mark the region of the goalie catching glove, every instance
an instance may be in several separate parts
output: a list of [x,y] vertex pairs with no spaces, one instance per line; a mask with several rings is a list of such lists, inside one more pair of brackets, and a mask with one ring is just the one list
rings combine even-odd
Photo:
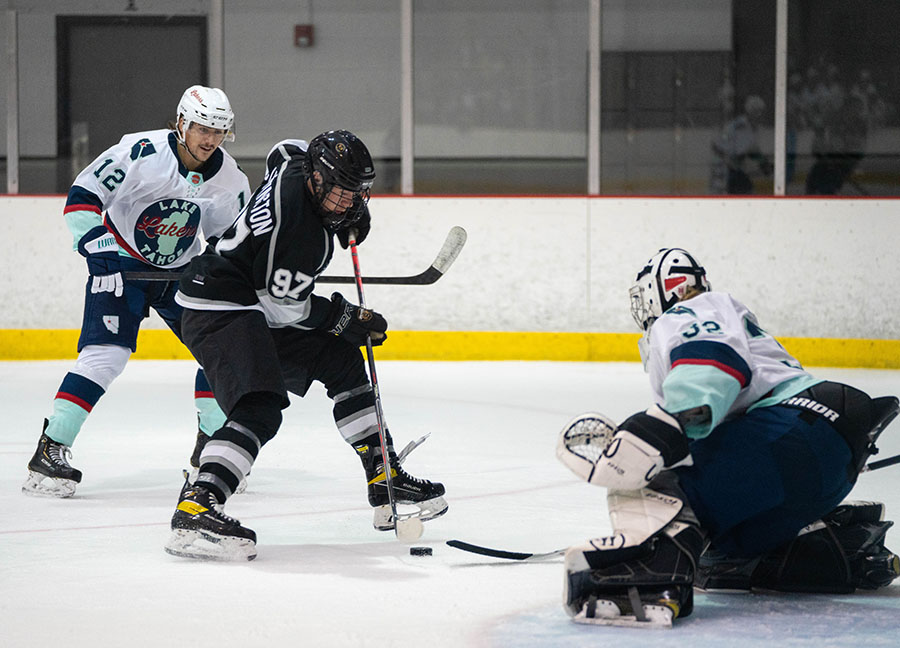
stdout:
[[607,418],[597,414],[584,415],[576,418],[562,430],[557,448],[557,457],[578,476],[592,484],[618,490],[632,490],[646,487],[661,471],[692,463],[687,440],[678,421],[659,406],[654,405],[647,410],[634,414],[617,427]]
[[78,252],[86,257],[89,273],[92,278],[91,293],[114,292],[116,297],[122,297],[124,286],[119,257],[119,247],[112,233],[104,225],[98,225],[83,235],[78,244]]
[[332,304],[327,326],[329,332],[341,337],[354,346],[362,346],[366,344],[366,338],[370,337],[373,346],[380,346],[386,339],[387,322],[384,317],[377,312],[349,303],[340,293],[334,292],[331,297]]

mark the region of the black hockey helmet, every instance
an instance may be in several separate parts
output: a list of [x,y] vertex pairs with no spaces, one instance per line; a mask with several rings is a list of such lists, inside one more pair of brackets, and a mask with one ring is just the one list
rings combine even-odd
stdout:
[[[359,219],[365,211],[375,174],[373,161],[365,144],[354,134],[345,130],[334,130],[320,134],[310,141],[307,151],[307,158],[314,199],[324,226],[332,232],[349,227]],[[335,202],[332,193],[334,188],[352,192],[352,205],[343,209]]]

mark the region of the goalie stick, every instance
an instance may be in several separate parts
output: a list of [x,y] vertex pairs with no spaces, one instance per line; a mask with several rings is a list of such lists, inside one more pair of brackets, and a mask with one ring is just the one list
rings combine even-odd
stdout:
[[[367,284],[400,285],[431,285],[440,279],[454,262],[465,244],[467,237],[465,229],[459,226],[453,226],[449,232],[436,258],[428,268],[416,275],[404,276],[374,277],[362,277],[362,283]],[[124,273],[124,279],[129,280],[162,281],[178,281],[182,274],[178,272],[152,271],[132,271]],[[316,279],[316,283],[347,284],[352,284],[356,282],[356,278],[352,276],[323,275]]]
[[490,548],[473,544],[458,540],[450,540],[445,543],[451,547],[464,551],[481,555],[497,558],[522,561],[539,561],[548,559],[563,555],[567,549],[561,549],[543,553],[531,553],[515,552]]

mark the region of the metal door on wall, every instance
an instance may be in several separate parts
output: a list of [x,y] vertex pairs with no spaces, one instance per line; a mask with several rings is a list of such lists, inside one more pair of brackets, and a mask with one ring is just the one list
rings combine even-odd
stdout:
[[57,72],[58,94],[57,119],[58,155],[69,162],[61,165],[59,183],[65,192],[74,176],[93,159],[127,133],[162,128],[175,117],[178,101],[186,88],[195,84],[207,84],[207,41],[206,18],[201,16],[136,17],[124,16],[57,16]]

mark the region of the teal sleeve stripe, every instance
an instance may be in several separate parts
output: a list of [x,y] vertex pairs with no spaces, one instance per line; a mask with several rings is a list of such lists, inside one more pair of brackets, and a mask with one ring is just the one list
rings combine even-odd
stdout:
[[64,214],[67,225],[74,238],[73,249],[77,249],[78,241],[91,229],[102,224],[102,216],[94,211],[80,210],[68,212]]
[[684,430],[688,437],[693,439],[706,437],[725,416],[740,392],[741,386],[737,379],[713,366],[705,365],[680,365],[673,368],[664,381],[662,387],[664,400],[663,408],[673,414],[703,406],[710,407],[711,419],[706,425],[691,427]]
[[758,401],[748,408],[748,412],[760,407],[766,407],[777,404],[823,381],[807,374],[785,381],[772,390],[771,396]]

